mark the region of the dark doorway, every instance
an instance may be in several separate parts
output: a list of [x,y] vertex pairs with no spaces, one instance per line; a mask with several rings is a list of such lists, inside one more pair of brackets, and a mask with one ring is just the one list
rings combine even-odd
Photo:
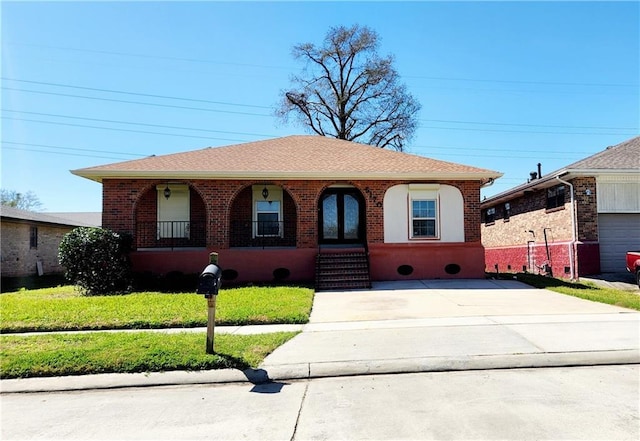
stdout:
[[319,240],[321,244],[355,244],[364,242],[365,222],[365,206],[364,201],[359,191],[353,188],[331,188],[322,193],[319,204]]

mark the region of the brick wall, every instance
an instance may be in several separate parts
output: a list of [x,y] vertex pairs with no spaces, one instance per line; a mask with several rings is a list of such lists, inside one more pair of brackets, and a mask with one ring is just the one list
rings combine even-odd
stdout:
[[577,223],[577,241],[598,241],[598,215],[597,202],[596,179],[593,177],[585,177],[581,178],[577,178],[571,181],[574,186]]
[[[41,260],[44,274],[54,274],[63,273],[64,269],[58,264],[58,247],[64,235],[73,229],[72,227],[43,225],[35,223],[21,223],[3,219],[2,224],[1,259],[1,272],[3,277],[17,277],[37,275],[37,262]],[[30,234],[31,226],[36,226],[38,230],[38,241],[37,248],[30,248]]]
[[538,243],[544,243],[544,229],[547,229],[547,238],[550,242],[572,240],[572,228],[569,190],[566,190],[564,206],[548,210],[546,208],[546,188],[524,196],[519,197],[509,201],[510,207],[508,214],[503,203],[493,206],[496,210],[494,222],[486,223],[486,206],[483,210],[483,222],[481,226],[482,242],[485,247],[502,247],[516,245],[523,245],[532,240]]
[[[535,260],[538,265],[546,259],[545,230],[552,260],[554,277],[572,277],[566,270],[571,264],[569,244],[573,238],[573,231],[570,187],[565,184],[565,204],[561,207],[550,209],[546,208],[547,189],[540,190],[509,200],[510,209],[507,213],[504,203],[492,205],[495,210],[495,221],[487,223],[486,211],[491,205],[485,206],[482,211],[482,242],[485,247],[485,258],[488,271],[495,271],[496,263],[501,271],[520,271],[527,260],[527,243],[532,242]],[[599,272],[598,220],[597,213],[596,180],[592,177],[580,177],[570,181],[574,188],[574,202],[577,230],[576,243],[573,248],[573,259],[576,275],[587,275]],[[529,268],[529,271],[538,271],[534,269]]]
[[[230,245],[230,222],[239,215],[233,211],[237,209],[243,210],[247,208],[242,201],[247,198],[246,192],[250,190],[252,184],[265,184],[281,186],[291,198],[291,204],[285,200],[284,208],[286,214],[295,208],[297,212],[297,248],[312,248],[317,246],[318,238],[318,201],[322,191],[335,182],[313,180],[259,181],[225,180],[193,180],[183,182],[190,186],[192,195],[192,211],[201,201],[201,206],[206,215],[206,247],[217,249],[227,249]],[[113,179],[104,179],[103,184],[103,226],[118,232],[136,233],[136,221],[156,219],[156,185],[163,185],[166,181],[136,179],[131,180]],[[384,243],[382,200],[387,189],[394,185],[411,183],[407,181],[389,180],[373,181],[356,180],[343,183],[353,185],[362,193],[366,206],[367,228],[367,239],[369,243]],[[439,181],[439,183],[455,186],[462,192],[464,200],[465,234],[465,242],[480,242],[480,181]]]

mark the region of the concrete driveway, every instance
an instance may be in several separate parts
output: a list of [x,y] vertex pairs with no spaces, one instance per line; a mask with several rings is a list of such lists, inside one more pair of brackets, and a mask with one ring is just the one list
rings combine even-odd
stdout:
[[533,288],[515,280],[466,280],[417,280],[393,282],[374,282],[372,290],[360,291],[329,291],[316,293],[310,323],[346,322],[459,317],[533,315],[589,314],[631,312],[626,309],[584,300],[542,289]]
[[640,315],[635,311],[580,299],[529,286],[513,280],[424,280],[417,281],[376,283],[370,291],[316,292],[310,321],[300,334],[277,349],[265,359],[261,367],[273,379],[287,379],[370,374],[436,371],[640,363]]

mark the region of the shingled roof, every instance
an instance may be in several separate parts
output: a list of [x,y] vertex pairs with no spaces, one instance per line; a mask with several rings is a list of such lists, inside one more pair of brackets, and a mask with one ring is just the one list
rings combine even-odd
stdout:
[[609,147],[602,151],[572,164],[565,168],[569,170],[627,170],[640,171],[640,135],[622,143]]
[[323,136],[298,135],[267,140],[159,156],[75,170],[71,173],[100,182],[105,178],[158,178],[243,179],[269,178],[274,179],[386,179],[390,178],[483,180],[496,179],[503,174],[493,171],[379,148]]
[[101,213],[46,213],[24,210],[9,206],[2,205],[0,208],[0,217],[6,220],[10,220],[22,222],[35,222],[39,223],[74,227],[85,226],[89,227],[100,226],[101,222]]
[[492,206],[519,196],[529,191],[548,187],[559,184],[557,178],[570,179],[577,176],[593,176],[605,174],[640,174],[640,136],[610,147],[602,151],[538,178],[502,192],[483,200],[481,206],[485,207]]

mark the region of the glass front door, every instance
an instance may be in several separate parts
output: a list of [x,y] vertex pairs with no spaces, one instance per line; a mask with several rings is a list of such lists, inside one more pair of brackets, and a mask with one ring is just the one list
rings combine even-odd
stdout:
[[358,192],[352,189],[330,189],[324,192],[320,201],[320,243],[357,243],[363,241],[364,217],[364,204]]

